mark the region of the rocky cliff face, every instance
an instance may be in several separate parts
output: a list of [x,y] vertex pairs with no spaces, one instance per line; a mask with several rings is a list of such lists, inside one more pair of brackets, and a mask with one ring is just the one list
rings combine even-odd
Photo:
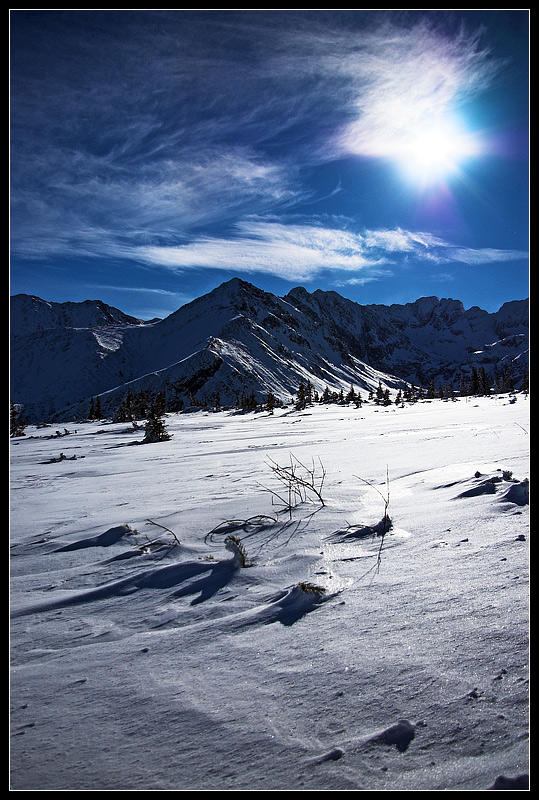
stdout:
[[466,310],[459,301],[429,297],[404,305],[360,305],[333,292],[317,291],[310,293],[300,286],[281,298],[236,278],[177,310],[165,319],[144,323],[96,300],[83,303],[49,303],[38,298],[21,295],[12,298],[11,325],[11,400],[22,405],[29,421],[80,414],[91,398],[99,394],[103,410],[110,412],[129,388],[133,393],[141,389],[165,391],[170,404],[197,402],[212,404],[218,394],[222,404],[234,404],[241,392],[254,392],[260,399],[270,391],[285,401],[295,394],[300,381],[310,380],[315,390],[349,388],[351,384],[361,391],[379,385],[395,389],[405,382],[425,385],[432,378],[446,383],[482,365],[491,375],[508,365],[518,378],[526,368],[528,341],[528,301],[512,301],[492,315],[478,308]]

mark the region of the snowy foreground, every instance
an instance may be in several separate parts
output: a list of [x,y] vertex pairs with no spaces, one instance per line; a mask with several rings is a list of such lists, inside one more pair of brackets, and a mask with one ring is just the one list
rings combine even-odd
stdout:
[[[403,408],[319,406],[302,412],[279,410],[274,414],[201,413],[166,416],[170,441],[142,445],[143,432],[125,424],[89,423],[67,426],[69,431],[27,428],[25,437],[12,440],[11,495],[11,786],[12,790],[481,790],[528,773],[528,543],[529,401],[521,395],[513,405],[507,396],[426,402]],[[278,506],[289,490],[279,484],[275,466],[294,466],[297,478],[304,472],[298,461],[312,470],[315,483],[323,478],[322,503],[311,491],[291,512]],[[233,542],[225,541],[230,534],[240,540],[248,558],[244,567]],[[383,537],[381,524],[386,506],[393,527]]]

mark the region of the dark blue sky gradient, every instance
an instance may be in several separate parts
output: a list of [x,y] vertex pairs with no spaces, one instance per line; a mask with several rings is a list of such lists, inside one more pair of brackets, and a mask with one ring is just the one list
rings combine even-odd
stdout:
[[[428,295],[455,298],[493,312],[506,301],[528,297],[529,183],[528,171],[529,11],[441,11],[11,11],[11,294],[24,292],[54,301],[100,299],[142,319],[163,316],[235,275],[282,295],[295,285],[334,290],[361,303],[404,303]],[[451,171],[425,171],[426,185],[401,146],[428,132],[438,120],[456,120],[478,145],[473,154],[458,154]]]

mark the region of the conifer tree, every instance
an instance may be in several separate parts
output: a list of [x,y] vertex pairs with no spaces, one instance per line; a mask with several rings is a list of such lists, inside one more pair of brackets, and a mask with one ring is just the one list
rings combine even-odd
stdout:
[[158,391],[154,396],[152,400],[151,404],[154,408],[155,412],[160,416],[161,416],[165,413],[166,405],[165,395],[163,391]]
[[275,396],[272,391],[268,391],[266,403],[266,409],[270,415],[274,413],[275,403]]
[[161,414],[158,405],[152,404],[148,412],[148,417],[145,428],[145,432],[144,443],[152,443],[166,441],[170,439],[171,437],[167,430]]
[[478,372],[478,393],[482,395],[490,395],[490,382],[486,373],[485,368],[481,366]]
[[301,378],[299,384],[296,398],[295,405],[296,410],[301,410],[305,409],[306,405],[306,393],[305,386]]
[[10,402],[10,436],[14,438],[17,437],[25,436],[25,430],[26,424],[23,419],[19,407],[12,402]]
[[131,390],[128,388],[125,396],[122,402],[116,410],[114,417],[116,422],[120,422],[133,421],[134,418],[133,413],[133,396]]
[[475,395],[479,394],[479,379],[478,372],[475,366],[472,366],[471,371],[471,375],[469,385],[469,392],[471,395]]
[[469,393],[469,387],[468,383],[464,377],[465,376],[461,376],[460,378],[459,385],[459,395],[462,396],[467,396]]
[[149,396],[148,392],[141,388],[132,398],[130,405],[131,414],[133,419],[141,419],[146,417],[149,409]]
[[[514,391],[514,384],[509,372],[508,366],[505,366],[502,381],[503,391],[508,392]],[[526,376],[526,381],[525,385],[528,386],[527,379],[528,377],[526,372],[525,378]]]

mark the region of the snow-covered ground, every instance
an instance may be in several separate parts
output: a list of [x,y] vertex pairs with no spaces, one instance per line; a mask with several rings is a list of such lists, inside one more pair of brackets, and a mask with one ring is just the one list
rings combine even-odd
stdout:
[[[522,394],[514,404],[505,396],[419,403],[405,408],[318,406],[303,411],[278,410],[273,414],[198,413],[166,416],[170,441],[142,445],[143,432],[125,424],[85,423],[59,428],[27,428],[25,437],[12,440],[11,483],[11,789],[21,790],[486,790],[501,776],[512,779],[528,773],[528,547],[529,405]],[[322,504],[312,491],[291,512],[278,505],[288,490],[277,481],[276,466],[295,467],[297,479],[307,475],[301,463],[322,483]],[[229,534],[240,540],[247,555],[247,567],[225,541]],[[386,506],[393,527],[383,537],[370,530],[383,519]]]

